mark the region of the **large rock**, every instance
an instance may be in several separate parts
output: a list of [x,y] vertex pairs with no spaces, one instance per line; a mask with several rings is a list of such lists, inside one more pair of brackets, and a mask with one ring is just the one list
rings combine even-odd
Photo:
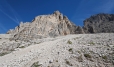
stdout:
[[84,21],[84,31],[87,33],[112,33],[113,32],[114,34],[114,14],[102,14],[104,13],[100,14],[94,15],[89,18],[85,20]]
[[[12,38],[17,39],[22,39],[20,40],[25,39],[39,38],[46,37],[54,37],[64,35],[72,34],[81,33],[82,29],[79,28],[81,27],[78,27],[70,21],[69,20],[66,16],[62,16],[64,15],[62,14],[58,11],[55,11],[53,14],[49,15],[41,15],[34,18],[35,19],[31,21],[33,22],[27,22],[25,23],[21,22],[19,26],[18,26],[13,30],[8,31],[7,33],[9,34],[13,34],[15,36]],[[81,32],[76,32],[78,30]]]

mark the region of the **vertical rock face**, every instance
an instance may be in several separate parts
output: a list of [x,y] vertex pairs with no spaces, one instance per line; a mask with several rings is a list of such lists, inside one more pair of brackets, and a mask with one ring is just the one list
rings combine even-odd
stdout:
[[85,20],[84,21],[84,31],[87,33],[107,33],[114,32],[114,14],[96,14],[98,15],[94,15],[89,18]]
[[[43,15],[35,17],[33,21],[32,19],[32,22],[27,22],[25,23],[21,22],[19,26],[18,26],[13,30],[8,31],[7,33],[9,34],[13,34],[15,39],[24,39],[28,38],[28,39],[32,38],[36,38],[49,37],[53,37],[63,35],[71,34],[82,33],[81,30],[82,32],[82,28],[76,26],[70,21],[69,20],[66,16],[62,16],[64,15],[62,14],[58,11],[55,11],[53,14],[49,15]],[[75,32],[78,30],[80,30],[80,32]]]

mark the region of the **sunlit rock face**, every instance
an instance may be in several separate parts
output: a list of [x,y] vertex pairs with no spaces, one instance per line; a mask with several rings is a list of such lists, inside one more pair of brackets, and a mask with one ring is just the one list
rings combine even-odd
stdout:
[[114,33],[114,14],[105,14],[104,13],[100,14],[94,15],[89,18],[85,20],[84,21],[84,29],[86,33]]
[[18,26],[13,30],[11,30],[6,33],[11,34],[15,35],[14,36],[14,39],[23,39],[30,38],[28,39],[35,38],[50,37],[54,37],[63,35],[74,34],[79,33],[83,33],[83,29],[81,27],[77,26],[70,21],[69,20],[68,18],[58,11],[56,11],[52,14],[48,15],[41,15],[34,18],[35,19],[31,21],[33,22],[27,22],[25,23],[21,22],[19,26]]

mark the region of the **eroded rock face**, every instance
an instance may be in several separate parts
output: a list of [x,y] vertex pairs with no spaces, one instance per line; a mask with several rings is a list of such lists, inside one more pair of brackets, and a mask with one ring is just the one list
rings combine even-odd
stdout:
[[98,15],[94,15],[89,18],[85,20],[84,21],[84,31],[87,33],[110,33],[114,32],[114,14],[96,14]]
[[[53,14],[49,15],[43,15],[35,17],[33,21],[32,19],[32,22],[27,22],[25,23],[21,22],[19,26],[18,26],[13,30],[11,30],[6,33],[11,34],[15,35],[14,36],[14,39],[29,39],[36,38],[49,37],[53,37],[63,35],[72,34],[76,34],[76,29],[80,27],[75,26],[75,24],[74,24],[70,21],[69,20],[66,16],[62,16],[64,15],[62,14],[58,11],[55,11]],[[82,33],[80,32],[79,32],[77,33]],[[79,30],[81,31],[80,28]]]

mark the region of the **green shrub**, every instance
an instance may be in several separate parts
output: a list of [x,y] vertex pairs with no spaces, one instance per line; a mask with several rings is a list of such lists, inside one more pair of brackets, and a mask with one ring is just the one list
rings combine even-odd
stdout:
[[9,53],[6,52],[4,53],[0,53],[0,56],[3,56]]
[[37,67],[41,66],[41,63],[40,65],[38,61],[36,62],[34,62],[31,67]]
[[107,60],[107,56],[102,56],[103,59]]
[[25,46],[21,46],[18,48],[25,48]]
[[83,62],[82,55],[78,56],[77,58],[79,62]]
[[94,42],[90,42],[87,44],[94,45],[96,44]]
[[74,66],[66,59],[64,60],[66,60],[66,64],[70,66]]
[[69,52],[72,52],[74,50],[71,48],[70,47]]
[[67,42],[68,44],[72,44],[72,43],[69,39]]
[[58,62],[58,60],[55,61]]
[[87,54],[84,54],[84,57],[89,58],[91,58],[91,55]]
[[76,51],[80,54],[82,53],[80,51]]

